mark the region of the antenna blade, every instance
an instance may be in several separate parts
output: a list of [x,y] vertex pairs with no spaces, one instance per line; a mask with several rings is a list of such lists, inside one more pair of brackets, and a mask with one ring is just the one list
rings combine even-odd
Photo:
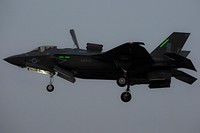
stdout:
[[72,29],[71,28],[70,33],[72,37],[72,41],[73,40],[75,45],[77,48],[78,50],[79,48],[79,47],[78,43],[74,29]]

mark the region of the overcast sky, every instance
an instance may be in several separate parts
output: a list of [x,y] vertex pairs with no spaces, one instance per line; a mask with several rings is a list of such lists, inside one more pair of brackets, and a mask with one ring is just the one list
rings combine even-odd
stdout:
[[[57,77],[54,78],[55,91],[51,93],[46,92],[46,86],[49,82],[49,76],[30,72],[12,65],[2,60],[4,58],[13,55],[29,51],[41,45],[48,44],[56,45],[61,48],[68,47],[74,47],[69,32],[71,28],[75,29],[79,43],[81,48],[85,48],[87,42],[101,43],[104,44],[104,52],[125,42],[134,41],[141,41],[145,43],[145,48],[150,52],[156,47],[170,34],[175,31],[184,32],[190,32],[191,34],[183,49],[192,51],[188,57],[192,60],[198,72],[200,70],[199,53],[200,46],[199,42],[200,28],[200,0],[90,0],[0,0],[0,68],[0,133],[61,133],[65,132],[70,133],[120,133],[124,132],[129,133],[200,133],[200,83],[198,79],[192,86],[172,78],[171,88],[167,89],[162,89],[150,90],[147,85],[138,85],[130,88],[134,98],[128,103],[123,103],[120,98],[121,93],[126,89],[118,87],[115,81],[93,80],[89,80],[77,79],[75,85]],[[200,79],[199,73],[188,70],[184,71]]]

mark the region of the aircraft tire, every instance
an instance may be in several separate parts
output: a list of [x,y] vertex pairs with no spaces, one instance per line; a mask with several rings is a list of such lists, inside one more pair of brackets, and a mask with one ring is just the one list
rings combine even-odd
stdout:
[[130,92],[123,92],[121,95],[121,100],[124,102],[129,102],[132,98],[132,96]]
[[125,77],[121,77],[117,79],[117,85],[121,87],[125,87],[127,84],[127,79]]
[[50,85],[47,85],[46,89],[49,93],[50,92],[54,91],[54,86],[52,84],[48,84]]

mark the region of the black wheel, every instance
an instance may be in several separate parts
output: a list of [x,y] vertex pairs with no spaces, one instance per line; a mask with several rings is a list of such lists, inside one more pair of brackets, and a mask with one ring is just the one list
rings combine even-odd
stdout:
[[46,88],[48,92],[50,92],[54,91],[54,87],[51,83],[49,86],[48,84]]
[[123,92],[121,95],[121,100],[124,102],[129,102],[131,100],[132,96],[131,96],[130,92]]
[[117,82],[118,86],[123,87],[127,85],[127,79],[125,77],[121,77],[117,79]]

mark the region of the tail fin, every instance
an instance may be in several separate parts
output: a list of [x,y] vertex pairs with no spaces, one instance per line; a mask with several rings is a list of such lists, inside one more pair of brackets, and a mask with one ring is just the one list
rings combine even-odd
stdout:
[[179,54],[180,53],[182,53],[181,50],[183,46],[188,38],[190,34],[190,33],[174,32],[165,40],[151,53],[152,57],[157,57],[161,56],[165,53],[171,52]]

